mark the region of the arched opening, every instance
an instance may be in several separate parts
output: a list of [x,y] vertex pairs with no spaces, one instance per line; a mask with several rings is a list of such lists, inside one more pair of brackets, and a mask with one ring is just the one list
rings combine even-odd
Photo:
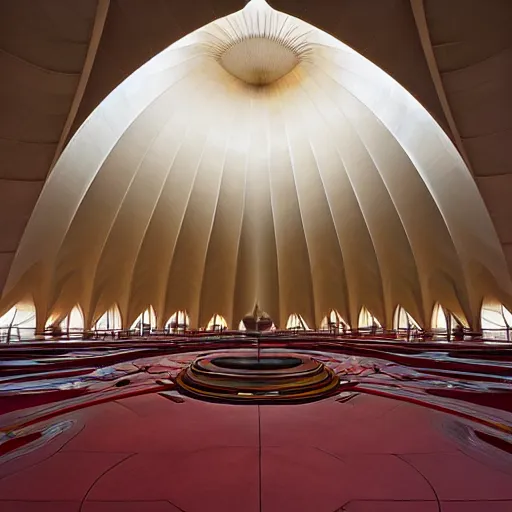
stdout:
[[433,339],[439,341],[444,340],[449,341],[453,339],[456,341],[462,341],[464,338],[464,325],[455,315],[438,303],[434,306],[431,323],[431,333],[426,333],[425,336],[429,335]]
[[377,330],[382,328],[380,323],[371,313],[367,308],[363,306],[359,314],[358,323],[358,330],[365,332],[369,332],[375,334]]
[[0,342],[18,341],[32,339],[35,337],[36,325],[36,313],[34,305],[31,303],[19,303],[6,312],[4,315],[0,317]]
[[81,310],[78,306],[75,306],[61,324],[61,329],[65,326],[68,333],[73,332],[82,332],[84,329],[84,318],[83,314]]
[[499,302],[484,302],[481,311],[481,319],[482,337],[486,339],[509,341],[511,340],[511,335],[510,330],[512,326],[512,313]]
[[286,325],[286,329],[289,330],[309,330],[309,327],[301,316],[301,315],[294,313],[292,313],[288,318]]
[[449,312],[443,308],[440,304],[435,304],[433,311],[431,324],[432,330],[436,333],[442,333],[448,331],[449,321]]
[[227,329],[227,323],[223,316],[216,314],[214,314],[207,325],[206,330],[209,331],[221,332]]
[[94,328],[97,331],[116,331],[122,329],[122,321],[119,309],[117,305],[114,305],[101,316],[95,323]]
[[84,331],[84,317],[81,309],[77,304],[62,320],[53,315],[49,317],[46,323],[46,330],[47,328],[52,336],[65,336],[82,335]]
[[166,325],[166,330],[171,333],[183,333],[188,330],[190,323],[189,316],[187,312],[183,310],[179,310],[172,315],[169,319]]
[[337,310],[331,309],[329,313],[322,320],[320,326],[320,330],[328,331],[333,334],[344,333],[351,328],[342,317]]
[[131,326],[131,330],[135,330],[141,336],[150,334],[152,330],[156,329],[156,315],[152,306],[151,306],[143,312],[135,321]]
[[415,336],[415,335],[420,328],[419,325],[409,313],[403,307],[399,305],[395,311],[393,322],[393,329],[396,331],[397,335],[405,337],[408,340]]

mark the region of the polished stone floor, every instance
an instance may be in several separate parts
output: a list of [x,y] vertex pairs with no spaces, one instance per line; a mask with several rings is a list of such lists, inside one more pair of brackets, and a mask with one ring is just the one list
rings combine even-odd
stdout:
[[[101,384],[86,407],[76,405],[84,396],[80,383],[89,375],[83,362],[76,376],[54,381],[59,371],[44,378],[40,373],[22,377],[25,391],[20,392],[20,376],[3,375],[0,384],[0,407],[11,410],[0,417],[3,436],[0,440],[0,510],[4,512],[163,512],[167,511],[314,512],[510,512],[512,508],[512,455],[509,451],[509,412],[502,409],[472,405],[430,392],[422,405],[415,397],[414,385],[426,377],[407,375],[403,366],[389,365],[381,372],[367,374],[374,361],[328,353],[315,354],[342,374],[359,373],[360,387],[314,403],[295,405],[229,405],[205,402],[182,396],[170,385],[168,389],[148,387],[143,377],[160,378],[167,368],[169,380],[196,353],[137,360],[136,367],[145,361],[144,373],[129,374],[130,363],[118,363],[115,375],[106,369],[93,373]],[[474,389],[472,381],[453,378],[454,384],[431,375],[426,389],[454,390],[451,386]],[[41,396],[50,392],[71,393],[43,404]],[[26,392],[35,400],[19,408],[15,405]],[[472,418],[464,412],[469,408],[483,413]],[[431,395],[439,401],[427,406]],[[20,423],[17,433],[12,423],[17,419]],[[60,409],[62,404],[76,404]]]

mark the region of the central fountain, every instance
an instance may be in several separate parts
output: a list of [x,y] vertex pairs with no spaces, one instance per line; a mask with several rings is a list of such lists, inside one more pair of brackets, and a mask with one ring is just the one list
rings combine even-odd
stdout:
[[260,404],[277,403],[303,403],[317,400],[336,394],[341,383],[332,370],[316,359],[302,354],[270,352],[269,353],[251,352],[244,350],[206,355],[198,358],[178,375],[176,382],[182,393],[195,398],[223,403],[256,403]]

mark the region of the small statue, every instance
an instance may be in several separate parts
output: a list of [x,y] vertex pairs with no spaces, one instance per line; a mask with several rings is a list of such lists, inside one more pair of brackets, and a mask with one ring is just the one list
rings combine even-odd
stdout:
[[265,332],[271,330],[273,322],[269,315],[260,309],[258,303],[256,303],[252,312],[253,313],[249,313],[243,317],[242,321],[248,331],[254,331]]

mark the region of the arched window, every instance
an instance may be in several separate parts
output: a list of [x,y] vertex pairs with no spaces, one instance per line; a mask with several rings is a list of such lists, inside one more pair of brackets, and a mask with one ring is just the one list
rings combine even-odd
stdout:
[[381,327],[380,323],[371,313],[364,305],[361,309],[358,320],[358,329],[366,330],[371,329],[369,330],[374,330]]
[[36,313],[34,305],[31,303],[19,303],[0,317],[0,341],[18,341],[24,339],[33,339],[35,335],[36,325]]
[[287,320],[286,329],[291,330],[309,330],[308,326],[304,320],[299,314],[293,313],[292,313]]
[[84,317],[81,309],[77,304],[61,321],[53,315],[49,317],[46,323],[46,328],[51,329],[53,333],[59,335],[63,334],[67,335],[81,333],[84,331]]
[[406,334],[408,340],[409,339],[412,331],[418,329],[419,329],[419,325],[413,318],[402,306],[398,306],[395,311],[393,323],[393,327],[396,332]]
[[510,329],[512,326],[512,315],[510,311],[501,304],[496,302],[485,302],[482,307],[481,314],[481,318],[482,336],[487,339],[504,340],[511,341]]
[[184,332],[189,328],[190,322],[189,316],[186,311],[181,310],[174,313],[169,319],[166,325],[166,330],[173,333]]
[[216,314],[214,314],[210,320],[206,328],[207,331],[222,331],[226,329],[227,329],[227,323],[223,316]]
[[444,309],[438,302],[434,307],[433,312],[431,324],[433,331],[447,331],[449,327],[448,325],[450,320],[449,316],[449,312]]
[[65,324],[67,332],[74,331],[76,332],[84,330],[84,319],[83,314],[81,310],[78,306],[75,306],[61,324],[61,328],[63,328]]
[[136,330],[141,335],[148,334],[156,328],[156,315],[152,306],[151,306],[143,312],[134,322],[131,327],[132,330]]
[[337,310],[331,309],[329,313],[322,320],[320,326],[320,330],[323,330],[335,333],[345,332],[349,327],[349,326],[339,313]]
[[118,307],[119,306],[115,305],[108,310],[99,318],[95,324],[95,330],[105,331],[120,330],[122,327],[122,322],[120,312]]
[[441,305],[438,303],[434,306],[431,323],[432,336],[438,341],[442,341],[446,340],[449,341],[453,338],[461,340],[464,336],[464,323],[452,313]]

